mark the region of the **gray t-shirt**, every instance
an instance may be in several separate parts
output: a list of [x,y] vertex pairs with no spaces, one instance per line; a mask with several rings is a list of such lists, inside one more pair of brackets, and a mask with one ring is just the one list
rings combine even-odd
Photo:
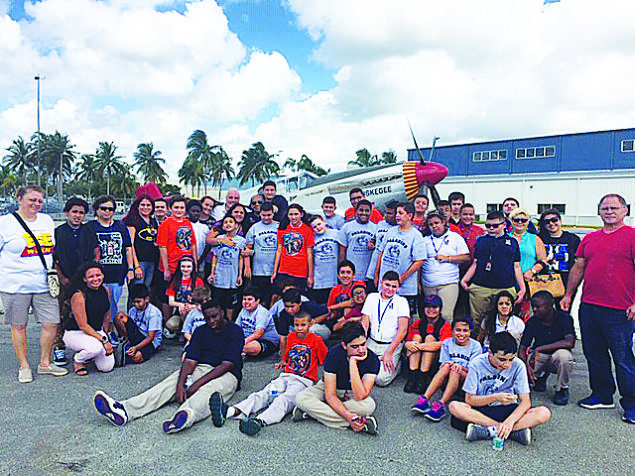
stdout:
[[355,265],[355,280],[360,281],[364,281],[369,265],[373,250],[368,248],[368,243],[374,239],[376,234],[377,226],[372,222],[362,225],[356,220],[345,223],[340,232],[342,245],[347,247],[346,254],[346,258]]
[[271,276],[273,273],[273,269],[278,243],[277,238],[277,234],[279,223],[275,221],[268,225],[263,224],[261,221],[254,224],[248,231],[245,238],[247,245],[253,246],[254,254],[252,258],[252,274],[255,276]]
[[[416,261],[420,261],[426,259],[426,255],[423,245],[423,238],[420,232],[414,228],[405,232],[399,231],[399,227],[392,227],[385,235],[380,248],[382,255],[380,267],[380,279],[388,271],[395,271],[400,275],[404,273]],[[417,277],[417,273],[412,273],[400,286],[398,294],[402,296],[413,296],[418,294]]]
[[[238,285],[237,281],[239,273],[239,263],[240,253],[245,249],[246,245],[245,237],[236,236],[231,239],[237,244],[234,248],[223,245],[213,246],[211,252],[218,257],[215,275],[216,279],[215,283],[215,287],[226,289],[236,289]],[[224,239],[227,235],[218,235],[219,241]]]
[[334,229],[336,230],[340,230],[346,222],[344,218],[345,217],[339,216],[341,215],[335,214],[333,217],[329,218],[322,214],[322,216],[328,228]]
[[263,328],[264,332],[261,338],[270,342],[278,344],[279,340],[279,336],[275,327],[274,321],[268,310],[259,304],[257,308],[252,313],[243,308],[240,312],[235,322],[242,330],[245,338],[253,334],[257,328]]
[[448,361],[458,363],[465,367],[475,358],[480,355],[482,355],[482,348],[479,342],[471,338],[470,337],[467,345],[458,345],[453,337],[443,340],[440,352],[439,361],[441,363]]
[[313,248],[314,268],[314,289],[322,289],[331,288],[337,285],[337,267],[339,259],[340,234],[337,230],[327,229],[323,235],[314,234],[314,239],[315,243]]
[[372,254],[368,269],[367,271],[366,278],[370,280],[374,280],[374,275],[377,262],[379,254],[379,249],[387,231],[394,226],[391,225],[384,220],[377,224],[376,239],[376,247]]
[[[470,362],[467,376],[462,389],[467,393],[475,395],[488,395],[501,392],[506,393],[513,393],[518,395],[531,393],[525,364],[517,356],[513,359],[512,364],[509,369],[500,370],[492,366],[489,360],[489,353],[485,353],[475,358]],[[493,406],[501,405],[501,402],[493,402],[488,405]]]

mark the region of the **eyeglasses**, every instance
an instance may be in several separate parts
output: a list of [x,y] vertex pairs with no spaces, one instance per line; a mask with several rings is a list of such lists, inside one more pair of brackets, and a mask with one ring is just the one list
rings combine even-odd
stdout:
[[114,212],[115,211],[115,207],[99,206],[99,210],[104,211]]
[[619,206],[620,207],[614,206],[606,206],[600,208],[600,211],[605,212],[610,212],[608,211],[615,212],[620,210],[625,207]]
[[253,200],[255,201],[251,201],[251,205],[257,204],[261,204],[264,202],[259,200]]
[[501,222],[499,223],[485,223],[485,225],[484,226],[489,229],[497,228],[501,226],[503,223]]
[[561,220],[559,218],[554,216],[554,217],[548,219],[544,219],[544,223],[546,224],[549,223],[556,223]]
[[515,218],[511,220],[515,223],[526,223],[530,220],[526,218]]
[[367,293],[363,290],[361,290],[353,292],[353,296],[362,296],[366,294]]

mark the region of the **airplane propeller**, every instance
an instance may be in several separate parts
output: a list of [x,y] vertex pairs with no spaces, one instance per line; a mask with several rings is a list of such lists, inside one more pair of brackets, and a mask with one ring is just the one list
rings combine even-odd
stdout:
[[[432,146],[430,152],[429,160],[426,161],[417,143],[413,130],[409,121],[408,123],[413,141],[422,166],[425,166],[427,163],[432,161],[434,151],[436,142],[440,138],[436,136],[433,139]],[[431,197],[436,208],[441,199],[439,194],[434,184],[430,184],[428,181],[427,185],[430,192]]]

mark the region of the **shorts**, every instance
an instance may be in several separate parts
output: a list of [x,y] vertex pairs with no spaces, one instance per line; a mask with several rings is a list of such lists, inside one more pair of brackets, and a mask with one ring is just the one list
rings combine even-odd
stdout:
[[226,311],[231,309],[232,311],[238,304],[238,289],[228,289],[213,287],[212,294],[214,298],[218,301],[222,309]]
[[321,304],[326,305],[330,294],[331,288],[327,288],[325,289],[314,289],[310,291],[310,295],[311,295],[313,301],[319,304]]
[[262,303],[267,304],[267,308],[271,300],[272,291],[271,276],[258,276],[252,275],[249,285],[257,288],[260,294],[260,299]]
[[306,292],[307,288],[307,278],[303,278],[290,275],[283,273],[277,275],[274,281],[272,289],[273,294],[281,295],[283,290],[284,282],[289,281],[295,286],[299,288],[301,292]]
[[[509,405],[501,405],[489,406],[471,407],[475,410],[498,422],[503,422],[518,406],[518,404],[511,404]],[[468,423],[453,416],[452,415],[451,421],[451,426],[459,431],[466,432]]]
[[31,306],[33,309],[33,313],[37,322],[44,324],[60,324],[59,304],[58,299],[52,298],[47,291],[42,293],[28,293],[24,294],[18,293],[10,293],[0,292],[0,296],[4,307],[5,323],[18,326],[25,326],[28,321],[28,311]]
[[279,346],[272,342],[261,338],[256,341],[261,345],[261,349],[259,353],[251,357],[264,358],[274,354],[279,350]]
[[[130,342],[131,346],[136,346],[146,338],[139,329],[135,322],[132,318],[128,317],[125,324],[129,342]],[[144,361],[146,361],[157,351],[152,343],[149,344],[138,350],[142,355]]]

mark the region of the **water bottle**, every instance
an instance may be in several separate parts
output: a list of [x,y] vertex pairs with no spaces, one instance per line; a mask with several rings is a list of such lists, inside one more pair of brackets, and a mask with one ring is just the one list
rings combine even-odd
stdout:
[[492,446],[493,450],[498,451],[503,451],[504,449],[505,441],[502,439],[498,437],[498,435],[493,438],[492,442]]

